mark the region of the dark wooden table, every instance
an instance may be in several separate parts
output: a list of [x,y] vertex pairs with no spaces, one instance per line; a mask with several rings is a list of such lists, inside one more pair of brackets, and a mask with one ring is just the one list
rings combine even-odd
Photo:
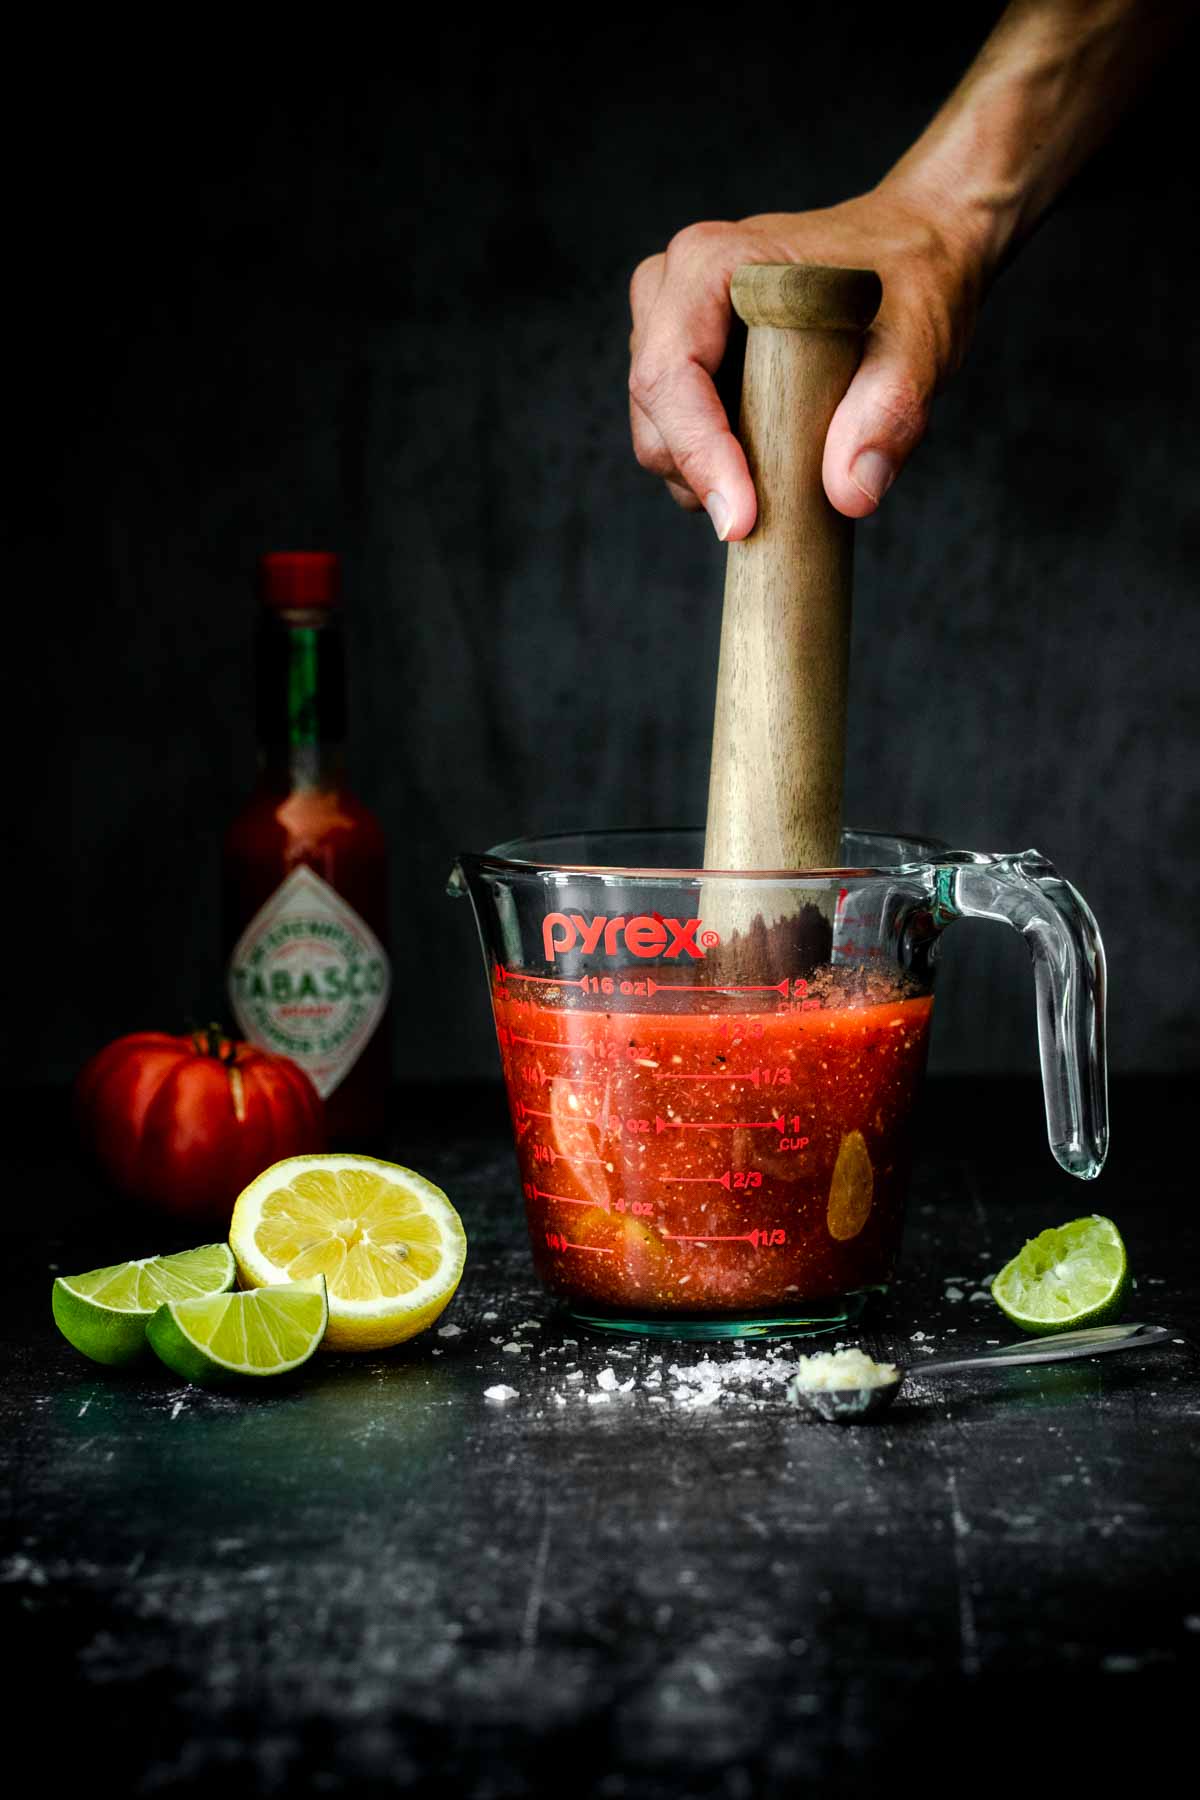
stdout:
[[[850,1430],[800,1419],[774,1391],[746,1387],[706,1407],[682,1404],[677,1381],[646,1385],[653,1371],[737,1353],[589,1338],[546,1302],[529,1267],[502,1105],[492,1089],[407,1095],[398,1109],[393,1152],[445,1185],[463,1214],[472,1245],[466,1280],[445,1322],[462,1328],[386,1355],[321,1360],[294,1390],[215,1397],[156,1373],[114,1378],[83,1361],[54,1332],[48,1306],[51,1275],[165,1247],[105,1199],[76,1166],[57,1097],[29,1097],[22,1142],[36,1147],[10,1175],[3,1434],[8,1734],[41,1717],[37,1745],[60,1777],[100,1776],[122,1793],[530,1795],[747,1800],[806,1791],[874,1794],[903,1777],[934,1792],[1111,1791],[1124,1752],[1157,1789],[1172,1741],[1189,1741],[1200,1662],[1200,1382],[1194,1350],[1200,1243],[1186,1085],[1116,1083],[1113,1156],[1100,1184],[1085,1188],[1056,1171],[1042,1140],[1039,1097],[1027,1082],[932,1086],[900,1282],[860,1338],[873,1353],[919,1361],[926,1347],[980,1345],[1007,1330],[977,1285],[1037,1229],[1096,1208],[1119,1220],[1139,1282],[1130,1315],[1170,1324],[1179,1342],[1129,1356],[990,1376],[950,1376],[903,1399],[880,1425]],[[633,1389],[588,1403],[605,1368]],[[496,1383],[520,1390],[503,1406],[484,1398]]]

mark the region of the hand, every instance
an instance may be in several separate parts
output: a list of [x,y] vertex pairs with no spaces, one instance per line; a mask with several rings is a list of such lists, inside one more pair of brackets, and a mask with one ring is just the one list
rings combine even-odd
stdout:
[[884,285],[881,309],[865,340],[862,362],[828,429],[823,462],[824,487],[832,505],[852,519],[873,513],[925,431],[931,399],[942,381],[957,369],[969,342],[984,284],[984,258],[963,234],[952,238],[935,207],[886,181],[869,194],[826,210],[796,214],[766,214],[735,223],[701,223],[679,232],[666,250],[640,264],[631,282],[631,422],[635,452],[641,466],[664,479],[674,499],[687,510],[707,509],[719,539],[742,540],[756,523],[757,501],[745,458],[712,381],[723,359],[731,323],[730,281],[737,266],[747,263],[815,263],[876,269]]

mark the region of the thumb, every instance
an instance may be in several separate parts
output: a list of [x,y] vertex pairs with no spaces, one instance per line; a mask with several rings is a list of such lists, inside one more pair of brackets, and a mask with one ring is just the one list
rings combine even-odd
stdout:
[[895,338],[886,336],[877,329],[869,334],[860,367],[831,421],[824,450],[823,483],[830,502],[840,512],[853,519],[873,513],[925,432],[936,373]]

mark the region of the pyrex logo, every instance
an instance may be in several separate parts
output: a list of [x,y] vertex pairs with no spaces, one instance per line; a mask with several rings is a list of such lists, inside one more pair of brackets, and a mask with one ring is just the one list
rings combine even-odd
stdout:
[[578,949],[582,955],[601,954],[616,955],[622,938],[627,953],[640,958],[664,957],[670,959],[684,954],[693,959],[699,959],[720,940],[717,932],[706,931],[696,936],[702,922],[698,917],[682,921],[656,914],[609,918],[605,915],[594,915],[589,919],[582,915],[553,912],[546,915],[543,925],[543,938],[546,961],[554,962],[559,953]]

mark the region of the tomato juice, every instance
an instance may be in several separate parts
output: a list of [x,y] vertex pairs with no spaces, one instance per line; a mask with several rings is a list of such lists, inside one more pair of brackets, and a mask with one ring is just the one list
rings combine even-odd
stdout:
[[545,1284],[582,1314],[611,1319],[756,1317],[849,1316],[837,1302],[887,1285],[898,1257],[909,1156],[910,1117],[926,1059],[932,999],[900,975],[830,966],[809,982],[783,983],[779,994],[728,996],[703,987],[660,987],[645,977],[609,980],[597,1006],[569,985],[495,971],[493,1002],[536,1266]]

